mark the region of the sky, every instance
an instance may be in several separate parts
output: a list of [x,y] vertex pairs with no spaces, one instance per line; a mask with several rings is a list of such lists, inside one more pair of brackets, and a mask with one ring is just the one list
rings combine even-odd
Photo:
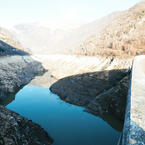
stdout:
[[141,1],[142,0],[0,0],[0,22],[1,20],[0,26],[6,26],[4,27],[10,26],[21,23],[30,23],[40,21],[52,22],[56,23],[71,22],[86,23],[95,20],[115,11],[122,11],[127,9],[131,7],[137,3]]

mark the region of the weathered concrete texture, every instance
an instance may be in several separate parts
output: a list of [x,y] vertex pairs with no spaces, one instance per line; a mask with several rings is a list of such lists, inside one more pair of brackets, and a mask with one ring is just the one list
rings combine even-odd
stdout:
[[127,106],[126,113],[125,121],[124,125],[122,141],[122,145],[133,145],[131,144],[138,145],[145,145],[145,56],[137,56],[134,60],[132,71],[132,76],[130,84],[130,88],[128,94]]
[[41,64],[41,63],[38,62],[33,60],[30,56],[9,56],[7,57],[0,57],[0,100],[4,100],[6,98],[9,93],[13,93],[14,92],[18,89],[31,81],[35,76],[36,75],[42,74],[45,71]]
[[52,142],[52,140],[48,135],[40,126],[33,122],[29,120],[28,120],[16,113],[7,109],[2,106],[0,106],[0,145],[50,145]]

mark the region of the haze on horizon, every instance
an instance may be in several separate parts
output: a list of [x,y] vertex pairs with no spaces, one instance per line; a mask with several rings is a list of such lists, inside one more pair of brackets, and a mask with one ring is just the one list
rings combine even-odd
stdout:
[[102,17],[106,15],[115,11],[122,11],[127,9],[131,7],[137,3],[141,1],[142,0],[108,0],[110,1],[104,0],[84,0],[34,0],[0,0],[0,12],[1,22],[0,26],[6,27],[10,27],[17,24],[23,23],[44,22],[50,23],[50,25],[59,24],[63,23],[75,25],[79,25],[85,23],[87,23]]

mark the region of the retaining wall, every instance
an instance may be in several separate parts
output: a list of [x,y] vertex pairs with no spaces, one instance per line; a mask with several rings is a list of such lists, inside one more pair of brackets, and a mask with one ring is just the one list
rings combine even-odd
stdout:
[[132,70],[132,74],[130,82],[130,87],[128,92],[128,96],[126,112],[124,127],[122,135],[122,145],[145,145],[145,55],[141,55],[143,56],[139,56],[135,57],[133,64]]

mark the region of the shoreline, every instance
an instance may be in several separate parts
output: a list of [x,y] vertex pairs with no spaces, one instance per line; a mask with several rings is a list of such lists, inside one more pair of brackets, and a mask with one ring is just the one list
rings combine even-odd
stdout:
[[[0,124],[4,124],[0,127],[0,137],[1,135],[0,142],[2,144],[8,144],[6,145],[15,144],[23,144],[30,145],[35,144],[42,145],[40,144],[48,145],[52,144],[53,140],[48,136],[47,132],[38,125],[30,120],[28,120],[20,115],[12,111],[11,111],[0,105],[1,110],[0,113]],[[9,94],[19,90],[21,88],[30,82],[34,77],[38,75],[42,75],[46,71],[43,67],[40,62],[34,60],[29,56],[5,56],[1,57],[0,58],[0,98],[1,102],[5,100]],[[11,132],[8,135],[7,132]]]

